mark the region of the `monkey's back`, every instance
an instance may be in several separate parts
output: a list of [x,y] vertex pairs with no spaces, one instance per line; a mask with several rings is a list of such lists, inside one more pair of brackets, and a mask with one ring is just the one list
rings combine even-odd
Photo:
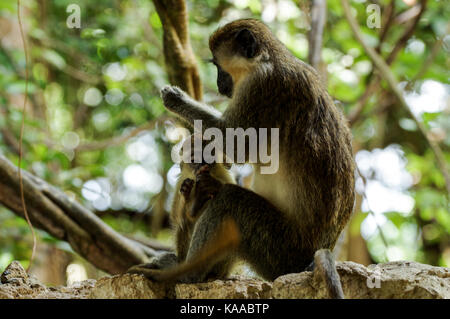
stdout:
[[291,77],[282,81],[286,86],[285,90],[291,93],[291,99],[284,102],[290,106],[286,108],[294,111],[291,115],[286,117],[289,121],[280,136],[286,142],[280,142],[280,146],[285,145],[284,149],[280,149],[280,155],[286,159],[289,186],[295,190],[291,193],[292,213],[296,215],[300,226],[308,236],[302,240],[314,250],[321,248],[333,248],[341,231],[345,226],[352,212],[354,201],[354,161],[352,153],[351,134],[343,114],[337,109],[314,69],[297,59],[294,59]]
[[[233,112],[224,113],[236,127],[279,128],[279,142],[280,160],[279,177],[257,177],[253,190],[274,203],[279,202],[278,208],[286,210],[297,222],[305,236],[303,240],[305,246],[313,253],[320,248],[333,248],[338,237],[351,215],[354,201],[354,162],[352,153],[351,134],[343,116],[334,104],[315,71],[308,65],[288,54],[285,58],[284,64],[280,65],[274,61],[272,72],[266,73],[263,81],[251,81],[245,88],[247,94],[242,94],[238,104],[232,106]],[[258,107],[249,109],[249,104]],[[280,185],[278,181],[282,181],[284,185]]]

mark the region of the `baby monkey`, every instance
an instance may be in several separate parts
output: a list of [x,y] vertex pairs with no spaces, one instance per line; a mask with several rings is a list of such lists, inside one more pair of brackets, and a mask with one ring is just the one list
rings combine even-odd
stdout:
[[207,243],[201,247],[192,240],[193,233],[197,222],[201,217],[209,203],[220,191],[223,184],[235,184],[235,180],[227,170],[231,167],[221,163],[203,163],[180,163],[180,175],[177,181],[170,217],[175,237],[176,254],[169,252],[154,258],[149,264],[135,266],[129,269],[129,272],[143,274],[147,277],[159,281],[168,281],[193,282],[197,281],[200,273],[203,280],[227,277],[236,259],[231,255],[221,260],[223,256],[228,254],[238,246],[240,237],[236,224],[230,219],[224,220]]
[[[198,245],[199,239],[192,239],[196,224],[209,205],[222,190],[223,186],[227,184],[236,184],[234,179],[228,170],[230,166],[220,163],[207,163],[203,162],[198,164],[180,162],[180,174],[177,181],[171,212],[171,223],[175,233],[175,239],[176,253],[167,252],[160,256],[156,257],[148,264],[131,267],[128,272],[142,274],[155,281],[175,281],[188,283],[220,278],[224,279],[228,276],[237,258],[236,251],[241,243],[241,235],[237,225],[231,218],[225,218],[216,230],[211,233],[201,233],[195,237],[211,237],[203,246]],[[328,293],[331,298],[344,298],[339,276],[335,269],[333,256],[329,250],[321,249],[316,252],[313,263],[304,270],[314,271],[316,276],[325,282]]]

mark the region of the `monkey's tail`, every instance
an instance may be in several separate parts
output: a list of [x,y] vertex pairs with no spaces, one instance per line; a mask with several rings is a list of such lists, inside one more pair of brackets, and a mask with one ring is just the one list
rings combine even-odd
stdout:
[[339,275],[336,269],[334,257],[332,252],[328,249],[319,249],[315,254],[314,259],[315,269],[315,273],[317,273],[322,277],[326,284],[330,299],[345,299]]
[[158,276],[158,281],[173,281],[205,265],[212,264],[218,261],[239,245],[240,239],[240,233],[234,220],[228,218],[223,221],[215,233],[206,243],[203,248],[199,250],[197,254],[188,260],[170,269],[162,271]]

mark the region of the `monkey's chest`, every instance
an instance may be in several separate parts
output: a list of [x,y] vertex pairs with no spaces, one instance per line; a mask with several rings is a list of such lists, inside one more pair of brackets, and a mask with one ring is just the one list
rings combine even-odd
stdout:
[[255,167],[253,179],[251,188],[254,192],[263,197],[280,210],[284,212],[289,212],[290,208],[289,204],[290,202],[288,186],[286,183],[286,179],[283,175],[283,172],[281,166],[277,173],[273,174],[261,174],[258,167]]

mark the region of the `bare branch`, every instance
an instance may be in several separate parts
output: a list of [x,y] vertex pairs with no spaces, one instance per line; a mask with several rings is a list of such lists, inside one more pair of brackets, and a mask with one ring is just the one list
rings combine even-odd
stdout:
[[416,5],[398,15],[395,19],[395,23],[397,24],[401,24],[405,23],[410,20],[415,18],[420,14],[421,10],[421,5]]
[[[354,107],[349,115],[349,121],[350,125],[352,125],[359,120],[361,114],[367,101],[373,93],[377,91],[380,86],[380,79],[379,75],[374,75],[373,72],[369,75],[369,83],[365,92],[361,96],[358,100],[357,105]],[[423,5],[418,5],[420,8],[420,14],[417,15],[415,20],[411,24],[404,32],[400,39],[396,44],[394,48],[389,55],[386,61],[387,65],[391,65],[394,61],[401,49],[405,47],[408,40],[413,34],[421,15],[425,9],[426,4],[426,0],[422,0]],[[379,43],[376,49],[375,48],[376,52],[380,52],[382,43],[386,36],[387,32],[387,27],[386,25],[384,33],[382,33]],[[388,20],[388,22],[392,20]]]
[[410,116],[414,121],[426,140],[434,154],[439,168],[444,177],[446,184],[448,195],[450,194],[450,175],[442,151],[437,143],[428,136],[427,131],[423,123],[419,121],[409,107],[404,98],[402,93],[399,88],[398,82],[388,65],[374,49],[367,45],[363,38],[360,30],[355,19],[351,14],[348,0],[341,0],[345,15],[355,37],[362,46],[373,63],[380,73],[380,76],[385,80],[403,108],[407,111]]
[[358,100],[356,106],[353,107],[349,115],[347,116],[349,121],[349,125],[352,126],[358,121],[361,115],[365,105],[369,98],[377,91],[380,86],[380,82],[378,81],[372,81],[366,88],[366,89],[362,95]]
[[308,60],[310,65],[314,67],[318,72],[320,67],[321,59],[322,42],[324,26],[326,21],[326,0],[315,0],[312,2],[311,17],[311,29],[308,36],[309,44]]
[[185,0],[153,0],[154,4],[162,23],[164,32],[163,37],[163,45],[166,68],[170,83],[178,86],[190,95],[197,100],[201,100],[203,94],[202,87],[196,61],[190,42],[188,32],[188,15]]
[[[97,267],[111,274],[122,273],[134,264],[146,262],[152,257],[157,255],[158,251],[140,243],[122,236],[100,220],[95,214],[74,200],[69,198],[61,191],[29,173],[24,171],[23,176],[24,193],[27,203],[30,219],[35,226],[47,232],[56,238],[68,242],[74,250]],[[0,155],[0,203],[23,218],[23,210],[18,191],[19,186],[18,169],[4,157]]]
[[421,0],[421,3],[414,7],[417,7],[418,12],[414,19],[407,29],[405,30],[403,34],[397,42],[394,48],[389,55],[386,60],[386,64],[390,65],[396,57],[400,50],[404,48],[407,42],[411,37],[414,33],[416,27],[422,15],[426,8],[427,0]]
[[157,124],[165,121],[170,118],[164,116],[149,122],[147,122],[139,126],[120,136],[115,137],[108,139],[89,143],[81,144],[78,147],[74,150],[78,152],[83,151],[92,151],[105,149],[109,147],[116,146],[120,145],[144,131],[151,130],[155,128]]
[[382,24],[382,26],[379,43],[376,49],[377,53],[381,51],[381,46],[384,41],[387,34],[394,20],[395,8],[395,0],[391,0],[390,4],[388,6],[385,11],[383,15],[385,18]]
[[[405,87],[405,90],[410,90],[414,83],[418,80],[422,78],[430,66],[433,62],[440,50],[442,46],[443,42],[443,37],[437,39],[432,48],[429,55],[427,57],[420,69],[413,78],[409,81]],[[447,29],[450,30],[450,24],[449,24]]]

